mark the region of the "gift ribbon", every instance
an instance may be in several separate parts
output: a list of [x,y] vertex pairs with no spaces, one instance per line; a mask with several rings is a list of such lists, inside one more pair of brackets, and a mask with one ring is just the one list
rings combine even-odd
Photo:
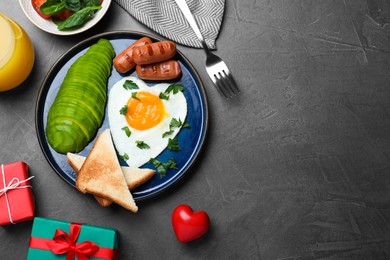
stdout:
[[69,235],[64,231],[60,229],[57,229],[54,235],[53,239],[48,239],[35,237],[31,237],[29,247],[32,248],[44,250],[51,250],[54,254],[59,255],[66,254],[66,260],[74,260],[74,255],[80,260],[88,260],[90,257],[106,259],[117,259],[117,250],[109,248],[100,247],[96,244],[90,241],[85,241],[80,243],[76,243],[78,237],[81,230],[81,224],[77,223],[70,223],[70,231]]
[[79,260],[86,260],[90,259],[86,256],[90,256],[98,250],[98,246],[94,243],[90,241],[85,241],[81,243],[76,244],[77,239],[79,235],[81,229],[81,225],[73,223],[70,227],[70,233],[69,235],[65,232],[63,230],[57,229],[54,236],[52,241],[48,242],[49,247],[54,254],[66,254],[66,260],[73,260],[75,255],[76,255]]
[[21,181],[17,178],[13,178],[6,186],[5,173],[4,166],[5,165],[1,164],[2,177],[4,188],[2,189],[0,189],[0,197],[4,195],[5,196],[8,213],[9,219],[12,224],[16,224],[13,221],[11,212],[10,205],[8,198],[7,192],[11,190],[18,189],[28,188],[32,188],[32,186],[31,185],[19,186],[19,185],[28,181],[33,178],[35,177],[33,176]]

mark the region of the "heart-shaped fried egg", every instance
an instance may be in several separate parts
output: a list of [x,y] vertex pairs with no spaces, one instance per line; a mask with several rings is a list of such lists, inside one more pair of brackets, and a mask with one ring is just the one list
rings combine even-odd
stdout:
[[114,143],[120,157],[124,159],[130,167],[139,167],[146,163],[152,158],[157,157],[168,145],[169,139],[173,139],[177,135],[185,121],[187,113],[187,103],[182,91],[175,89],[175,86],[164,83],[150,87],[141,80],[134,77],[125,77],[116,83],[110,91],[107,106],[109,123]]

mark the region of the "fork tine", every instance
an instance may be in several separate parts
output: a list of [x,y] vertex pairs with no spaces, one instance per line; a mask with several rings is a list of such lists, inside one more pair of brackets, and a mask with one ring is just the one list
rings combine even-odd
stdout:
[[224,71],[219,72],[218,73],[220,76],[221,82],[225,90],[228,94],[228,96],[229,98],[233,96],[234,94],[235,96],[234,92],[231,87],[229,81],[225,75]]
[[240,91],[232,75],[228,69],[227,68],[225,72],[224,70],[224,72],[228,78],[231,86],[233,90],[234,93],[236,94],[240,92]]
[[223,94],[225,98],[228,98],[229,97],[224,87],[221,82],[221,78],[218,77],[218,74],[215,74],[213,75],[214,77],[213,81],[219,91],[219,92]]
[[235,96],[236,94],[236,92],[234,86],[233,87],[234,82],[231,82],[230,77],[229,79],[228,75],[224,69],[221,74],[222,74],[222,77],[224,80],[226,87],[227,88],[230,90],[231,96]]
[[218,79],[215,74],[209,74],[209,76],[217,90],[220,94],[224,94],[220,88],[220,85],[217,84]]

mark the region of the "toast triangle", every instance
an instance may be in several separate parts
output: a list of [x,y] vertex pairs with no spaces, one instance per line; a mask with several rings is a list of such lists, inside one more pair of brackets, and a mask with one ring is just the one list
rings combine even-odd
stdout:
[[[132,190],[149,180],[155,175],[155,170],[146,168],[140,168],[125,166],[121,166],[122,171],[129,189]],[[85,161],[86,157],[72,153],[67,153],[67,158],[68,162],[70,165],[75,171],[77,173],[79,172],[81,168]]]
[[130,190],[132,190],[149,180],[154,176],[156,171],[151,169],[145,168],[140,168],[123,166],[121,168],[125,178],[127,185]]
[[76,185],[77,189],[84,193],[89,193],[112,201],[133,212],[137,212],[138,208],[127,186],[125,179],[118,161],[115,149],[112,140],[110,130],[106,129],[101,133],[98,136],[78,174],[76,180]]
[[[67,160],[70,165],[75,171],[78,174],[86,158],[86,157],[81,156],[76,154],[70,153],[68,151],[67,156]],[[107,207],[111,205],[112,203],[112,201],[106,199],[98,196],[96,195],[94,195],[95,198],[99,204],[100,205],[103,207]]]

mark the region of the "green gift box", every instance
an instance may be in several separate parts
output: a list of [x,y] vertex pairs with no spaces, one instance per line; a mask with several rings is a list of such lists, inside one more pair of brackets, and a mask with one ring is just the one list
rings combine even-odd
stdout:
[[118,249],[118,233],[116,229],[89,225],[37,217],[34,219],[27,256],[27,260],[39,260],[43,259],[48,260],[74,260],[72,259],[84,260],[89,259],[94,260],[103,259],[116,260],[119,258]]

